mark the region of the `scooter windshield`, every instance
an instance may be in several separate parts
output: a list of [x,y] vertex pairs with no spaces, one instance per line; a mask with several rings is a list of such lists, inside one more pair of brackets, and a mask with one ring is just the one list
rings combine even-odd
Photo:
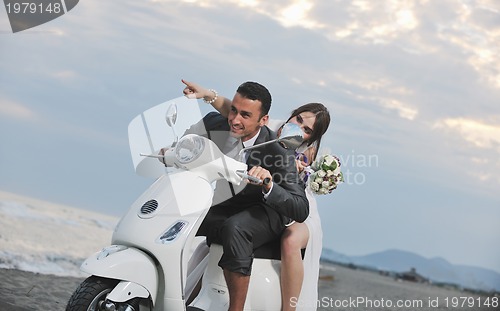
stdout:
[[[188,129],[193,125],[199,122],[203,118],[198,100],[192,99],[182,96],[165,102],[155,106],[143,112],[134,118],[130,123],[128,127],[128,133],[131,155],[136,174],[144,177],[157,178],[165,173],[166,168],[157,158],[153,158],[141,156],[141,154],[158,154],[161,148],[168,147],[179,137]],[[174,117],[174,122],[169,125],[166,119],[168,113],[172,119],[172,109],[175,104],[177,112]]]

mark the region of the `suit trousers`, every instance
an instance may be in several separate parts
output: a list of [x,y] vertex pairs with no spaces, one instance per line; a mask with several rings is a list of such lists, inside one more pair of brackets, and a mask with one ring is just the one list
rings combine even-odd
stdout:
[[219,262],[219,266],[230,271],[240,273],[246,275],[250,275],[252,266],[254,249],[273,240],[279,238],[285,228],[282,218],[278,213],[261,203],[255,203],[244,206],[234,204],[228,205],[220,205],[212,206],[198,231],[198,235],[202,235],[207,236],[207,244],[215,243],[223,245],[223,255]]

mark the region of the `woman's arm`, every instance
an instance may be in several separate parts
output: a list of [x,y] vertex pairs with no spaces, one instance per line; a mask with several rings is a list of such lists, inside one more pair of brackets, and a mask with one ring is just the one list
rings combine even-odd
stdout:
[[304,154],[307,158],[307,165],[311,165],[314,161],[316,156],[316,148],[314,144],[314,142],[311,146],[304,151]]
[[305,167],[310,166],[315,159],[316,153],[316,147],[313,145],[308,148],[302,153],[297,156],[296,163],[297,169],[300,174],[303,171]]
[[195,98],[199,99],[203,98],[205,102],[209,103],[223,116],[227,118],[229,114],[231,108],[232,102],[230,99],[218,95],[215,90],[205,88],[201,86],[183,79],[181,80],[186,86],[182,92],[189,98]]

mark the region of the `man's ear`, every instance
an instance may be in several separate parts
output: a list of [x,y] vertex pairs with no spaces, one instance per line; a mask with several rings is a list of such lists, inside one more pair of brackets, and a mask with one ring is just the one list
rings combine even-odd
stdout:
[[261,117],[260,121],[260,125],[261,127],[268,124],[269,120],[269,116],[267,115],[265,115]]

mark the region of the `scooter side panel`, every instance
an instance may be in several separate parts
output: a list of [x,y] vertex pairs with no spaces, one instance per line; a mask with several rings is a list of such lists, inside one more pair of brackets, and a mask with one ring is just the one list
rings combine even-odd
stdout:
[[265,259],[254,259],[252,267],[252,273],[249,286],[248,293],[244,310],[256,310],[277,311],[281,311],[281,298],[280,275],[280,269],[281,263],[279,260]]
[[[244,309],[246,311],[281,311],[280,267],[280,261],[268,259],[254,259],[252,269],[247,297]],[[208,266],[202,280],[202,288],[199,294],[190,305],[191,310],[218,311],[227,309],[229,305],[229,298],[228,289],[224,278],[223,271],[218,265],[218,262],[222,256],[223,250],[221,245],[212,244],[210,250]]]

